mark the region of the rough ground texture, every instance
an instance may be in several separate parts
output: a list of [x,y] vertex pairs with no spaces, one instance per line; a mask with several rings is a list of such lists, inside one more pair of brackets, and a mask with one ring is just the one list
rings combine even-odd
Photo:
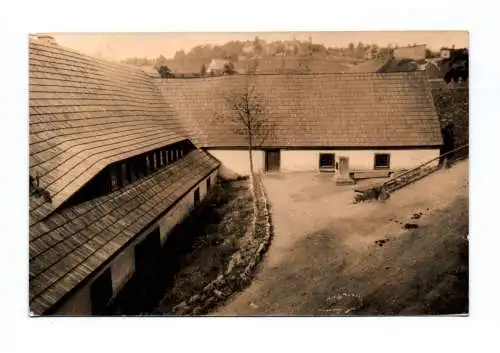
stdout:
[[385,202],[352,204],[353,191],[351,186],[335,186],[331,175],[302,173],[288,174],[269,174],[264,177],[264,182],[271,204],[274,232],[274,239],[260,270],[250,287],[236,296],[213,315],[406,315],[465,313],[468,309],[468,161],[464,160],[449,169],[441,170],[396,192]]
[[246,287],[249,283],[256,267],[267,249],[271,239],[272,232],[266,198],[260,177],[256,177],[252,185],[248,180],[229,181],[220,183],[210,208],[203,210],[199,213],[195,223],[199,229],[191,229],[196,233],[200,233],[193,249],[181,258],[180,270],[173,279],[172,285],[167,291],[165,296],[157,309],[155,314],[193,315],[204,314],[231,296],[234,292]]

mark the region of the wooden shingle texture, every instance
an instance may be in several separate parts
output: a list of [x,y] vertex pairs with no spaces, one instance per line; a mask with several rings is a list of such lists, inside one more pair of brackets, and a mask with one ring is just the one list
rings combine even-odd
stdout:
[[113,162],[182,140],[186,137],[172,111],[164,102],[158,89],[147,75],[140,69],[93,58],[59,46],[31,40],[29,46],[29,137],[30,147],[29,156],[30,176],[39,176],[40,187],[48,191],[52,198],[51,204],[37,199],[29,203],[33,220],[47,216],[107,165]]
[[46,218],[30,226],[29,243],[29,286],[30,310],[36,314],[43,314],[95,271],[106,261],[121,249],[125,244],[177,202],[184,195],[219,166],[219,162],[201,150],[193,150],[180,160],[149,176],[108,195],[56,211]]
[[233,132],[233,127],[225,121],[221,121],[217,116],[226,111],[225,98],[233,92],[241,92],[245,86],[255,87],[255,92],[266,107],[266,121],[272,132],[260,146],[265,147],[318,147],[323,146],[346,147],[408,147],[437,146],[442,144],[439,124],[428,81],[424,73],[418,72],[384,74],[364,73],[294,75],[245,75],[186,80],[156,80],[167,103],[175,110],[191,139],[201,147],[246,147],[245,139]]

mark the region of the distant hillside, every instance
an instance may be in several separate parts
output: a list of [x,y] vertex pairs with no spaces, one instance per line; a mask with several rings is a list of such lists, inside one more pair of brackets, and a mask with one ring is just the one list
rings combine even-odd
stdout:
[[[366,45],[360,42],[356,45],[352,42],[346,48],[330,47],[308,41],[289,40],[281,41],[267,42],[256,37],[253,41],[231,41],[221,45],[198,45],[187,52],[180,50],[173,57],[168,59],[161,55],[156,59],[136,57],[124,60],[125,63],[141,67],[149,73],[154,75],[153,71],[160,67],[167,67],[171,77],[200,77],[206,72],[206,68],[216,60],[231,62],[236,74],[325,73],[362,72],[400,72],[420,70],[426,70],[430,78],[442,78],[449,69],[443,65],[439,52],[433,52],[426,48],[425,44],[418,45],[414,44],[407,47],[380,47],[376,45]],[[223,74],[220,72],[211,74]]]
[[175,53],[173,58],[166,58],[162,56],[155,58],[134,57],[122,61],[128,64],[143,67],[151,67],[158,66],[158,61],[167,66],[175,74],[196,74],[200,73],[202,65],[207,65],[214,59],[222,59],[230,61],[234,64],[237,72],[246,72],[258,62],[255,69],[257,73],[298,73],[314,73],[326,73],[347,71],[350,67],[369,58],[387,55],[393,49],[380,47],[376,45],[367,45],[360,42],[356,44],[352,43],[347,47],[343,48],[335,47],[327,47],[321,44],[313,43],[311,38],[307,41],[290,40],[267,42],[256,37],[253,41],[231,41],[221,45],[197,45],[186,53],[183,49]]
[[250,59],[237,61],[235,64],[235,68],[238,73],[272,74],[279,73],[331,73],[346,72],[354,65],[351,60],[334,59],[327,57],[316,57],[312,56],[296,57],[289,57],[284,56],[280,57],[265,57],[261,59]]

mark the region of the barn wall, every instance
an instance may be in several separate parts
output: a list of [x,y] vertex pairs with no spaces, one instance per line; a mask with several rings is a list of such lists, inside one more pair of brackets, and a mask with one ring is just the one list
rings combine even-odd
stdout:
[[91,312],[90,285],[88,285],[80,289],[74,294],[66,301],[62,305],[56,313],[56,315],[79,316],[89,315]]
[[[229,178],[240,175],[247,175],[250,173],[249,162],[249,155],[247,150],[231,150],[209,149],[206,151],[208,152],[222,163],[221,170],[220,172],[222,177],[227,177]],[[253,157],[254,171],[259,172],[264,170],[265,164],[264,155],[265,157],[264,150],[255,150],[251,153]]]
[[194,206],[194,192],[198,187],[200,190],[200,201],[207,197],[206,180],[210,177],[212,189],[216,185],[218,174],[218,170],[216,170],[201,181],[158,221],[144,231],[104,268],[99,272],[94,274],[93,278],[89,281],[64,302],[61,307],[57,310],[56,315],[71,315],[76,316],[91,315],[92,311],[91,305],[90,288],[93,281],[108,268],[111,267],[111,272],[113,292],[113,297],[122,289],[125,284],[132,276],[135,270],[134,247],[155,229],[159,227],[163,245],[171,230],[178,224],[187,217]]
[[391,169],[411,168],[416,166],[438,156],[439,156],[439,149],[416,149],[394,150],[374,150],[281,150],[281,170],[286,172],[301,171],[319,171],[319,157],[320,153],[334,153],[337,163],[340,156],[344,156],[349,158],[349,165],[350,169],[373,169],[374,165],[374,157],[376,153],[389,153],[391,157]]
[[113,262],[112,260],[111,267],[112,282],[113,288],[113,293],[116,293],[120,291],[125,283],[128,281],[134,272],[135,268],[135,256],[133,247],[127,247],[121,254],[117,256]]
[[[346,150],[337,149],[333,150],[311,150],[281,149],[280,171],[286,172],[319,171],[319,157],[320,153],[334,153],[337,163],[339,157],[344,156],[349,157],[349,165],[350,169],[372,170],[374,166],[374,157],[376,153],[389,153],[391,156],[391,169],[405,169],[415,167],[422,163],[439,156],[439,149],[419,148],[415,149],[400,149],[390,150],[386,149]],[[230,177],[249,174],[248,157],[248,152],[244,150],[225,150],[213,149],[207,151],[222,163],[221,170],[221,176]],[[265,167],[265,152],[261,150],[253,150],[255,172],[263,171]]]
[[188,216],[194,205],[194,192],[198,187],[200,191],[200,202],[207,196],[206,181],[209,177],[211,179],[211,183],[212,189],[217,181],[218,172],[214,171],[211,175],[204,179],[194,188],[186,195],[165,215],[158,221],[157,225],[160,229],[160,236],[163,244],[166,240],[168,235],[173,228]]

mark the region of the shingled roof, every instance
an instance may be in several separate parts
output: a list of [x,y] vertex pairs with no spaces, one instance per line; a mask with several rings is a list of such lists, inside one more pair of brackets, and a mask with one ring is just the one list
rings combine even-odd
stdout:
[[323,146],[346,147],[382,147],[437,146],[442,144],[439,124],[426,75],[420,72],[407,72],[386,74],[363,73],[343,74],[281,75],[267,75],[220,77],[191,80],[157,80],[165,99],[174,109],[195,143],[203,147],[246,147],[244,138],[235,134],[230,125],[214,118],[225,109],[225,98],[232,92],[240,90],[246,85],[255,87],[255,92],[265,101],[267,122],[274,127],[272,133],[261,146],[266,147],[319,147]]
[[31,216],[35,219],[47,216],[108,164],[159,147],[185,139],[185,135],[180,128],[172,110],[165,104],[159,91],[145,72],[139,69],[90,57],[59,46],[31,40],[29,46],[29,83],[30,175],[34,177],[38,175],[40,187],[50,193],[53,202],[47,204],[41,197],[30,202]]
[[29,292],[30,296],[30,309],[36,314],[43,314],[72,290],[105,262],[119,252],[121,248],[144,228],[157,219],[200,181],[219,166],[219,162],[201,150],[193,150],[180,160],[148,177],[110,194],[92,200],[59,210],[42,221],[37,222],[30,226],[29,244],[30,270]]

